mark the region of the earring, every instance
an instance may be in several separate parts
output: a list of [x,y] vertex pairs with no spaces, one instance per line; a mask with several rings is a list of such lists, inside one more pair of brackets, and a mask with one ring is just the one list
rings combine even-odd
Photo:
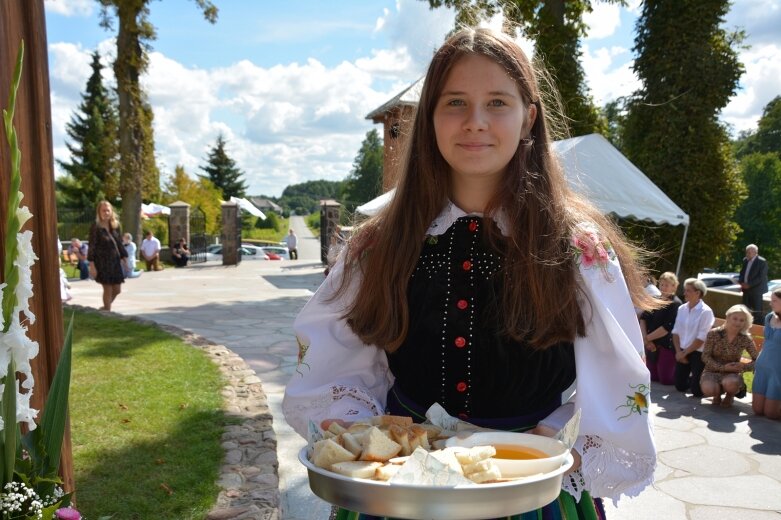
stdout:
[[520,140],[520,145],[523,146],[532,146],[534,143],[534,139],[532,138],[524,138]]

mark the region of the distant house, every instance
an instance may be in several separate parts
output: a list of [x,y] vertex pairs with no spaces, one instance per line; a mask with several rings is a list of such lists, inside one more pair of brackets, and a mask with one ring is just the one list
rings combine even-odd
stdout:
[[259,197],[249,197],[249,199],[252,204],[263,212],[273,211],[278,214],[282,214],[283,210],[279,205],[268,199]]

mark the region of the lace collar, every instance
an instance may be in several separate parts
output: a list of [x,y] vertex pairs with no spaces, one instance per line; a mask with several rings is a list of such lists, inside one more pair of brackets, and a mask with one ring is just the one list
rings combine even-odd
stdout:
[[[457,219],[468,216],[477,216],[482,218],[484,214],[476,212],[467,213],[452,202],[448,200],[447,203],[441,212],[434,220],[431,224],[426,233],[429,236],[438,236],[443,234],[455,223]],[[503,207],[492,217],[504,236],[509,236],[509,223]]]

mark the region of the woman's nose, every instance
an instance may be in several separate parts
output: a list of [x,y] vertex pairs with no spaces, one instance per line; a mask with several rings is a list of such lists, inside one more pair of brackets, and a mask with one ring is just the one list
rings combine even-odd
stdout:
[[487,129],[487,120],[485,111],[480,106],[474,105],[468,109],[465,115],[464,126],[465,129],[471,131],[481,131]]

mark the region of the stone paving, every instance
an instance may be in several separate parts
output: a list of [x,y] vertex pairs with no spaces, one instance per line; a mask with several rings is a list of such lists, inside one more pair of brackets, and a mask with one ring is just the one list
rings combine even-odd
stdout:
[[[145,274],[125,283],[113,309],[118,314],[151,320],[188,337],[208,354],[218,357],[228,378],[224,392],[227,410],[243,414],[245,431],[238,428],[223,438],[226,456],[219,484],[223,489],[210,519],[280,518],[293,520],[326,519],[331,507],[310,492],[305,471],[296,458],[304,442],[285,422],[280,409],[284,386],[296,368],[297,348],[292,332],[292,320],[323,279],[319,256],[319,242],[309,235],[300,219],[292,219],[299,238],[301,260],[276,262],[247,261],[234,268],[208,264]],[[662,518],[696,520],[727,518],[754,520],[781,520],[781,422],[754,417],[750,407],[750,395],[736,402],[730,410],[712,406],[708,400],[684,396],[671,387],[659,385],[652,389],[652,406],[659,457],[655,484],[633,499],[622,499],[618,508],[607,502],[606,507],[609,519],[646,520]],[[101,305],[99,284],[78,281],[73,283],[74,304],[96,308]],[[276,443],[276,456],[267,454]],[[271,489],[278,477],[278,490]],[[237,402],[253,396],[254,401]]]

